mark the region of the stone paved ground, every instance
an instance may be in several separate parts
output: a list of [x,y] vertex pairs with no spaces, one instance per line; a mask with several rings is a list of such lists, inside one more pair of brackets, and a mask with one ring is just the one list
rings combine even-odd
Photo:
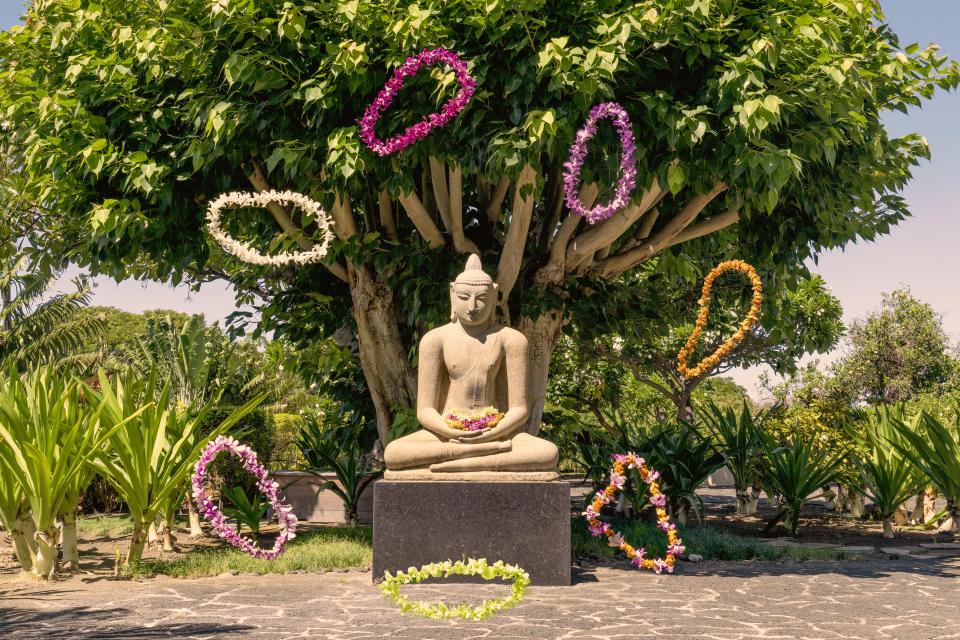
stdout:
[[[370,573],[339,573],[274,576],[229,576],[196,580],[156,579],[144,582],[88,581],[78,578],[48,586],[20,581],[0,582],[0,638],[299,638],[358,640],[389,638],[468,640],[477,638],[606,639],[648,636],[681,639],[745,640],[750,639],[960,639],[960,557],[919,561],[813,562],[790,564],[744,563],[681,564],[681,574],[663,577],[619,567],[600,567],[579,572],[573,588],[535,587],[515,609],[482,622],[438,622],[401,615],[370,583]],[[446,593],[446,600],[472,600],[506,590],[492,585],[411,586],[411,596],[429,600]]]

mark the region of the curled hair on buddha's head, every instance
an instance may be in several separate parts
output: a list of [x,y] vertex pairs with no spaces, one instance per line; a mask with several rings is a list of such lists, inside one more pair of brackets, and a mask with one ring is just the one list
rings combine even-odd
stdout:
[[464,269],[450,285],[451,307],[450,322],[458,322],[453,310],[454,298],[454,290],[456,285],[480,286],[488,288],[493,293],[492,298],[489,302],[490,307],[488,320],[493,320],[498,299],[498,286],[490,275],[483,270],[480,257],[476,254],[472,254],[468,257]]

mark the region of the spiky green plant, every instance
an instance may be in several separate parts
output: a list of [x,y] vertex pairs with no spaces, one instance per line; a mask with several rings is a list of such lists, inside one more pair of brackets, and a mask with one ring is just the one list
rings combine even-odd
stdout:
[[853,456],[870,498],[880,511],[883,522],[884,538],[894,538],[892,518],[901,505],[923,488],[924,482],[920,469],[895,448],[894,442],[902,442],[900,431],[911,428],[903,420],[903,412],[884,406],[879,408],[870,415],[865,426],[865,440],[860,451]]
[[223,496],[232,504],[223,508],[223,513],[227,516],[236,519],[238,532],[245,525],[255,536],[259,534],[260,522],[265,516],[269,506],[263,499],[260,493],[256,493],[252,501],[241,487],[226,487],[222,489]]
[[[685,423],[663,425],[646,438],[637,448],[649,465],[661,473],[661,488],[667,498],[671,513],[681,524],[685,523],[688,512],[692,510],[699,519],[703,510],[703,501],[695,491],[706,481],[708,476],[724,465],[724,457],[713,451],[708,440],[700,436],[693,427]],[[642,487],[639,482],[634,482],[638,487]]]
[[49,579],[55,570],[59,531],[55,523],[74,493],[91,460],[115,431],[123,426],[121,420],[110,426],[100,426],[96,413],[85,406],[81,398],[81,382],[63,377],[49,367],[42,367],[32,373],[20,374],[11,368],[0,380],[0,465],[6,467],[5,477],[18,483],[29,507],[35,531],[36,553],[33,559],[32,573],[43,579]]
[[353,528],[358,524],[358,505],[362,493],[371,482],[382,474],[382,470],[372,471],[368,468],[360,431],[351,425],[346,424],[326,427],[318,417],[311,416],[304,420],[296,443],[308,465],[307,471],[316,474],[325,471],[333,471],[338,482],[328,480],[322,484],[320,490],[329,490],[336,494],[343,502],[348,520]]
[[731,408],[721,409],[711,402],[707,411],[702,414],[701,423],[710,434],[710,441],[713,449],[724,457],[726,465],[734,480],[738,515],[750,515],[755,512],[760,490],[760,466],[764,447],[763,434],[759,426],[763,414],[754,417],[745,401],[739,416]]
[[821,488],[836,480],[841,471],[846,452],[829,456],[816,452],[806,443],[798,439],[786,446],[778,446],[768,438],[766,453],[767,464],[763,468],[761,481],[766,489],[782,498],[783,503],[781,508],[768,523],[767,529],[772,530],[782,521],[790,536],[795,536],[798,529],[801,509]]
[[960,412],[953,425],[946,424],[922,410],[909,423],[903,422],[893,424],[897,437],[890,440],[891,445],[901,454],[921,471],[946,499],[949,520],[944,527],[955,531],[960,530]]
[[154,368],[144,380],[129,372],[110,380],[102,370],[99,375],[100,391],[87,388],[88,393],[101,408],[101,421],[109,427],[118,426],[112,434],[108,447],[94,460],[98,470],[115,487],[130,510],[134,525],[130,546],[125,562],[129,565],[140,561],[146,541],[148,527],[178,494],[182,496],[189,476],[202,449],[209,440],[225,432],[244,416],[260,404],[262,396],[254,398],[234,411],[215,428],[204,436],[201,431],[204,416],[214,406],[209,402],[198,407],[174,408],[169,401],[173,385],[168,381],[159,386],[157,372]]

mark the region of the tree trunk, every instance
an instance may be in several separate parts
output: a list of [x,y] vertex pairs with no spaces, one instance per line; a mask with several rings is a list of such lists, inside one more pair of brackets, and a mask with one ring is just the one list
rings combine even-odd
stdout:
[[47,580],[52,578],[56,569],[56,563],[58,552],[58,544],[59,530],[55,525],[44,531],[38,531],[35,536],[37,551],[33,569],[33,574],[42,579]]
[[756,499],[750,487],[744,488],[742,489],[738,487],[736,490],[736,515],[741,516],[748,516],[755,512],[755,507],[753,507]]
[[562,315],[558,309],[545,313],[537,318],[521,317],[516,328],[524,334],[528,341],[528,403],[531,408],[527,432],[536,436],[540,430],[546,397],[550,361],[553,351],[561,334],[563,324]]
[[382,443],[386,443],[392,420],[392,412],[398,408],[411,408],[415,406],[416,392],[416,377],[402,340],[397,322],[393,292],[386,284],[380,281],[365,267],[355,267],[350,264],[348,268],[352,301],[352,311],[357,327],[361,366],[376,410],[378,434]]
[[62,515],[62,523],[61,527],[62,537],[61,544],[63,560],[63,568],[70,571],[79,570],[79,557],[77,539],[76,510],[70,510],[70,512]]
[[929,489],[924,492],[923,503],[923,519],[922,523],[926,523],[930,521],[936,513],[935,504],[937,493],[935,489]]
[[36,554],[36,544],[34,536],[35,530],[32,518],[31,519],[25,508],[21,507],[16,520],[11,524],[11,529],[10,533],[14,547],[14,551],[23,571],[29,572],[33,570]]
[[865,499],[862,493],[851,490],[849,502],[851,515],[856,518],[862,518],[865,512]]
[[124,563],[128,566],[136,565],[141,561],[144,548],[147,542],[147,530],[150,526],[150,522],[139,521],[135,518],[133,532],[128,553]]
[[193,500],[192,499],[188,501],[189,524],[190,530],[190,537],[194,538],[203,536],[203,532],[201,525],[199,513]]
[[147,541],[148,547],[153,548],[157,543],[159,536],[157,528],[156,521],[152,521],[149,525],[148,530]]
[[953,533],[960,531],[960,505],[957,505],[953,500],[947,500],[947,518],[938,526],[938,532]]
[[894,538],[894,531],[893,527],[892,516],[888,516],[883,518],[883,538],[890,539]]
[[175,551],[174,544],[175,540],[172,531],[172,526],[166,521],[164,520],[162,532],[162,549],[166,552],[171,552]]

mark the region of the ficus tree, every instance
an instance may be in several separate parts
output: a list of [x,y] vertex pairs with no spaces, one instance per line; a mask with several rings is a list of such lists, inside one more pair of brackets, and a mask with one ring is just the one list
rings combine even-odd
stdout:
[[[785,270],[823,249],[885,233],[909,213],[899,193],[928,147],[920,136],[890,137],[881,114],[920,105],[939,88],[956,88],[960,71],[934,47],[902,46],[874,0],[640,0],[516,0],[347,0],[339,2],[268,0],[34,0],[22,25],[0,36],[0,105],[3,151],[18,169],[8,179],[29,205],[23,215],[47,216],[48,240],[66,249],[60,254],[100,273],[195,282],[226,277],[236,284],[239,302],[259,305],[261,329],[309,343],[347,324],[355,329],[363,371],[384,438],[393,413],[414,403],[416,379],[410,356],[422,331],[446,319],[446,286],[468,252],[480,253],[500,286],[500,320],[521,330],[529,340],[530,431],[538,430],[551,353],[566,321],[590,311],[591,292],[617,290],[624,276],[663,252],[698,256],[737,241],[747,259],[760,254]],[[251,267],[226,256],[202,232],[206,202],[227,190],[297,190],[321,201],[335,222],[338,239],[324,264],[298,269]],[[465,59],[477,82],[476,95],[455,121],[407,150],[381,159],[360,143],[357,122],[389,74],[412,53],[442,45]],[[639,183],[628,206],[592,227],[566,210],[561,182],[570,144],[593,104],[617,100],[632,118]],[[224,221],[229,231],[267,251],[313,246],[321,234],[316,221],[298,211],[272,206]],[[382,139],[435,110],[457,91],[453,73],[439,65],[409,81],[376,130]],[[609,200],[620,171],[617,138],[606,122],[590,147],[579,194],[588,205]]]

